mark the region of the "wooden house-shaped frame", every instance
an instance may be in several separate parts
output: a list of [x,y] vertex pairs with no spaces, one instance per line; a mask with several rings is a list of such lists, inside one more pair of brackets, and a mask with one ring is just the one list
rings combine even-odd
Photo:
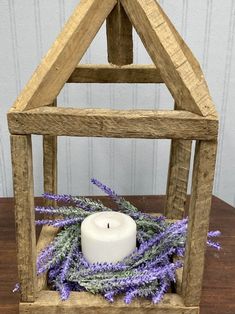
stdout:
[[[21,288],[20,312],[29,314],[62,313],[70,314],[77,313],[125,313],[129,309],[131,314],[147,313],[159,313],[190,314],[199,313],[199,305],[203,273],[204,257],[209,221],[217,145],[218,125],[218,117],[199,64],[169,19],[155,0],[81,0],[68,22],[8,114],[8,122],[11,135],[11,140],[17,243],[19,281]],[[47,290],[46,276],[36,277],[36,255],[39,250],[53,239],[55,232],[51,227],[43,227],[37,244],[35,234],[35,224],[31,134],[43,135],[44,163],[44,191],[56,193],[57,187],[57,136],[172,139],[168,177],[165,213],[167,217],[177,219],[182,217],[184,212],[191,155],[192,140],[196,140],[191,195],[189,210],[189,221],[185,260],[182,273],[178,274],[177,293],[168,293],[160,304],[155,305],[145,300],[136,300],[130,305],[124,304],[121,300],[109,305],[102,297],[84,293],[74,292],[68,301],[62,302],[56,292]],[[175,110],[162,111],[150,110],[128,110],[82,109],[56,107],[56,98],[65,83],[88,83],[165,83],[170,91],[175,101]],[[78,65],[81,59],[104,21],[107,27],[108,65]],[[132,25],[135,28],[152,60],[154,65],[133,65]]]

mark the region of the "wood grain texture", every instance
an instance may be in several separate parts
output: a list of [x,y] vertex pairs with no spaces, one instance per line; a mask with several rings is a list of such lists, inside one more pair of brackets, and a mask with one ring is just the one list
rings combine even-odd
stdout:
[[187,236],[184,269],[183,273],[182,292],[185,304],[189,306],[194,305],[198,305],[200,301],[204,264],[207,234],[209,225],[209,218],[211,206],[211,202],[215,167],[217,145],[217,141],[198,141],[196,146],[191,197],[189,211],[189,219]]
[[176,290],[177,294],[181,295],[182,291],[182,287],[183,273],[183,268],[180,268],[176,270]]
[[171,146],[169,167],[168,171],[167,196],[166,204],[164,213],[166,217],[173,219],[182,219],[184,215],[186,205],[187,193],[188,182],[190,163],[192,142],[189,140],[172,140]]
[[[44,192],[49,193],[57,194],[57,136],[53,136],[45,135],[43,137],[43,168],[44,188]],[[45,206],[55,206],[57,202],[46,199],[45,200]],[[54,107],[58,106],[57,105],[56,99],[53,104]]]
[[108,62],[117,65],[125,65],[133,63],[133,48],[132,29],[132,25],[129,20],[119,0],[118,0],[117,4],[109,15],[106,21],[107,44],[108,52]]
[[36,291],[36,249],[35,226],[34,199],[32,156],[32,151],[31,136],[20,136],[12,135],[11,140],[12,168],[13,174],[13,182],[15,202],[15,215],[16,229],[17,247],[18,269],[19,280],[21,288],[21,301],[30,302],[35,301]]
[[44,107],[20,113],[12,112],[8,114],[8,122],[11,134],[36,134],[64,136],[106,137],[129,138],[164,138],[187,139],[212,139],[217,138],[218,126],[218,121],[214,119],[208,119],[186,111],[166,111],[144,110],[121,110],[99,109],[80,109]]
[[93,39],[108,15],[116,4],[116,0],[81,0],[74,12],[66,24],[63,30],[51,48],[46,55],[21,94],[13,106],[19,110],[26,110],[48,105],[52,103],[70,76],[72,72],[81,59]]
[[[189,174],[190,165],[191,157],[192,141],[184,140],[176,140],[172,139],[171,142],[171,146],[169,164],[168,171],[167,192],[166,190],[167,198],[164,213],[168,218],[178,219],[182,219],[184,215],[186,206],[187,193]],[[180,109],[175,101],[174,109],[176,110]]]
[[[56,194],[57,192],[57,137],[55,136],[44,135],[43,138],[43,160],[44,182],[44,192]],[[55,203],[50,203],[48,199],[45,204],[47,206],[54,204]]]
[[155,65],[128,65],[124,66],[106,65],[92,65],[87,64],[85,65],[78,65],[73,72],[68,81],[68,83],[163,83],[159,70],[157,70]]
[[120,0],[128,16],[136,30],[142,40],[145,47],[157,68],[159,69],[162,77],[169,89],[173,97],[178,104],[180,108],[205,116],[212,115],[216,116],[216,112],[202,73],[189,50],[177,34],[170,21],[162,11],[158,3],[154,0]]
[[55,314],[60,314],[64,313],[69,314],[74,314],[79,312],[79,314],[109,314],[125,314],[128,310],[132,314],[141,314],[145,313],[150,314],[198,314],[199,310],[198,307],[192,307],[186,308],[184,305],[180,296],[173,294],[166,294],[163,301],[157,305],[152,304],[150,301],[142,300],[134,300],[131,304],[127,305],[120,298],[116,300],[114,304],[111,304],[105,300],[102,296],[96,296],[89,293],[81,292],[72,292],[68,301],[61,301],[57,292],[49,291],[42,291],[35,303],[20,303],[20,314],[44,314],[48,313]]
[[[43,226],[37,243],[37,255],[53,241],[59,229],[51,226]],[[39,292],[42,290],[47,288],[47,273],[45,273],[37,277],[37,291]]]

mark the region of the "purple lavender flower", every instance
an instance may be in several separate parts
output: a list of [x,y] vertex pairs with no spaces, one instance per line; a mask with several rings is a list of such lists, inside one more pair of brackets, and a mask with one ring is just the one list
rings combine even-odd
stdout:
[[141,244],[138,250],[136,250],[138,251],[133,253],[133,257],[137,252],[138,256],[142,255],[152,247],[158,243],[158,242],[169,234],[172,236],[176,236],[176,234],[182,234],[187,231],[186,230],[187,219],[185,219],[181,221],[178,221],[170,226],[170,227],[165,229],[165,231],[160,233],[155,236],[154,236],[149,240]]
[[58,287],[57,287],[60,293],[61,300],[64,301],[68,299],[70,295],[71,291],[71,289],[68,283],[61,283],[63,284],[58,284]]
[[212,248],[219,250],[221,249],[221,245],[219,243],[209,240],[207,240],[208,247],[209,246]]
[[116,200],[118,199],[119,201],[120,198],[114,191],[96,179],[94,178],[90,180],[92,181],[91,182],[98,187],[105,193],[113,199]]
[[69,268],[72,262],[72,259],[74,251],[76,250],[77,244],[75,241],[69,253],[65,259],[62,265],[62,269],[60,274],[60,278],[62,282],[66,279],[67,274],[69,270]]
[[11,291],[14,293],[20,291],[20,284],[18,283],[16,283],[14,289]]
[[38,212],[42,213],[42,214],[46,213],[51,214],[55,213],[56,210],[56,214],[57,213],[56,209],[53,207],[46,207],[42,206],[44,207],[37,206],[36,208],[35,206],[35,211]]
[[55,248],[54,244],[50,244],[52,245],[48,245],[44,250],[42,250],[38,256],[37,261],[37,267],[38,271],[40,270],[41,273],[41,264],[42,266],[45,262],[47,260],[51,258],[55,249]]
[[60,273],[60,271],[61,263],[57,263],[57,264],[50,268],[50,270],[48,272],[48,278],[50,282],[53,282],[54,279],[55,281],[55,279]]
[[54,227],[59,228],[72,225],[77,224],[83,220],[83,218],[79,218],[81,217],[77,218],[68,218],[64,219],[48,220],[37,220],[35,221],[36,225],[49,225]]
[[169,288],[169,283],[164,282],[160,288],[152,298],[152,300],[154,304],[158,304],[162,299],[165,293]]
[[139,290],[138,288],[134,289],[132,288],[128,290],[125,296],[124,301],[126,304],[130,304],[134,298],[138,295]]
[[114,301],[114,297],[115,293],[114,291],[109,291],[104,294],[105,299],[111,303],[115,302]]
[[43,197],[49,200],[53,200],[59,202],[67,203],[71,203],[72,202],[73,204],[73,197],[70,195],[66,195],[64,194],[60,195],[49,193],[45,193],[44,192]]
[[221,232],[219,231],[211,231],[209,232],[208,233],[208,237],[217,237],[221,236]]

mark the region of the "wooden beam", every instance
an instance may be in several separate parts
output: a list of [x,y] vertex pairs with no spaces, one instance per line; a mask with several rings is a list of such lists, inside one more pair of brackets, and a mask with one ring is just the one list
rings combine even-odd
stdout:
[[202,73],[189,52],[189,49],[183,41],[179,40],[179,35],[176,35],[175,30],[170,21],[163,12],[158,3],[154,0],[120,0],[128,16],[140,37],[145,47],[157,68],[159,69],[162,77],[169,89],[173,97],[181,109],[187,110],[203,116],[217,115]]
[[104,65],[78,65],[69,78],[68,83],[163,83],[159,70],[156,69],[155,65],[128,65],[124,66]]
[[15,214],[16,230],[17,248],[18,270],[19,281],[20,285],[21,301],[26,302],[34,302],[36,295],[36,250],[35,227],[34,197],[33,186],[32,152],[31,136],[11,135],[11,142],[12,167],[13,175],[13,182],[15,202]]
[[164,215],[168,218],[173,219],[182,219],[184,215],[185,207],[186,203],[188,182],[190,163],[191,156],[191,152],[192,140],[172,140],[169,165],[168,176],[167,190],[166,195],[167,195]]
[[[176,279],[175,284],[176,292],[177,294],[181,295],[182,289],[183,272],[183,267],[176,269]],[[179,261],[183,263],[184,261],[184,259],[182,257],[176,256],[174,258],[173,256],[173,261],[175,262]]]
[[33,75],[31,79],[13,106],[18,110],[23,111],[34,108],[51,104],[57,96],[86,51],[102,24],[117,2],[116,0],[81,0],[74,12],[66,24],[63,30]]
[[[44,192],[56,194],[57,192],[57,138],[56,136],[44,135],[43,138],[43,160],[44,180]],[[47,203],[46,206],[52,205],[51,203]]]
[[122,298],[117,298],[113,304],[111,304],[105,300],[101,295],[92,295],[91,293],[83,292],[72,292],[69,299],[66,301],[61,301],[59,294],[55,291],[43,290],[39,295],[38,299],[33,303],[20,303],[20,314],[44,314],[48,313],[53,314],[60,314],[64,313],[69,314],[77,314],[75,313],[84,314],[90,313],[105,314],[121,314],[129,312],[132,314],[138,314],[143,313],[154,314],[158,313],[161,314],[199,314],[199,310],[198,307],[186,307],[183,303],[181,297],[176,294],[165,294],[163,301],[158,304],[153,304],[147,300],[141,299],[135,300],[130,304],[125,304]]
[[44,135],[98,137],[137,138],[164,138],[187,139],[213,139],[217,137],[218,125],[218,121],[214,119],[203,118],[195,114],[184,111],[166,111],[144,110],[121,110],[99,109],[80,109],[44,107],[20,113],[12,112],[8,114],[8,121],[11,134],[40,134]]
[[[169,164],[168,173],[168,178],[166,196],[167,194],[166,201],[164,212],[164,215],[169,218],[174,219],[182,219],[184,215],[186,205],[188,182],[189,174],[191,157],[192,141],[186,140],[179,140],[171,139],[171,147]],[[175,103],[174,109],[179,111],[179,106]]]
[[204,77],[203,74],[201,67],[198,61],[195,57],[192,52],[183,39],[172,23],[169,18],[163,10],[159,4],[158,7],[158,8],[162,15],[163,15],[164,19],[174,36],[182,50],[185,55],[190,62],[191,65],[195,73],[199,78],[199,79]]
[[118,2],[112,11],[109,15],[106,22],[107,43],[108,53],[108,61],[113,64],[118,65],[125,65],[133,63],[133,50],[132,29],[132,25],[129,20],[119,0]]
[[[44,182],[44,192],[56,194],[57,192],[57,136],[44,135],[43,138],[43,168],[44,176],[43,174]],[[55,206],[57,202],[49,200],[45,199],[45,206]],[[55,100],[52,106],[56,107],[57,104]]]
[[210,212],[215,166],[217,143],[216,141],[198,141],[196,146],[191,197],[189,212],[189,220],[186,245],[186,250],[183,274],[182,293],[184,300],[186,306],[195,306],[199,305],[200,299],[203,275],[205,253]]

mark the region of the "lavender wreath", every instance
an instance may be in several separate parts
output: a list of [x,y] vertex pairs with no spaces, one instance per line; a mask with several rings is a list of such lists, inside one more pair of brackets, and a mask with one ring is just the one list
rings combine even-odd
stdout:
[[[187,227],[187,218],[170,224],[163,216],[157,217],[141,212],[137,208],[96,179],[91,179],[92,183],[99,187],[117,204],[118,210],[132,217],[137,225],[137,236],[138,246],[134,252],[122,261],[115,264],[102,263],[90,264],[84,258],[81,251],[81,222],[89,215],[95,212],[113,210],[105,206],[101,202],[82,197],[75,197],[68,195],[43,194],[45,198],[56,201],[64,206],[54,207],[37,207],[36,211],[42,214],[59,215],[61,219],[42,219],[35,222],[39,225],[48,225],[61,228],[54,240],[44,249],[40,253],[37,259],[37,271],[38,275],[48,271],[48,283],[52,289],[59,291],[62,300],[68,299],[71,291],[86,291],[104,296],[108,301],[113,302],[115,296],[120,294],[124,295],[124,300],[128,305],[136,297],[145,297],[151,299],[155,303],[159,303],[164,295],[176,280],[176,269],[183,267],[183,262],[172,258],[173,256],[184,257]],[[221,246],[212,239],[220,235],[220,231],[208,232],[207,245],[219,250]]]

